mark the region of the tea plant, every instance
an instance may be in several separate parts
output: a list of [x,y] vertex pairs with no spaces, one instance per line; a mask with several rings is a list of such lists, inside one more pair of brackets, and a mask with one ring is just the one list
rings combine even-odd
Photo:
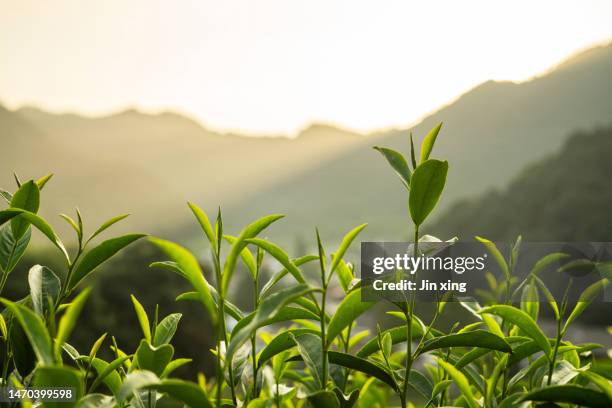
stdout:
[[[36,265],[29,271],[30,296],[17,301],[2,300],[5,307],[0,320],[3,348],[2,383],[19,388],[37,386],[71,386],[76,392],[77,407],[155,407],[164,396],[190,407],[343,407],[400,406],[527,407],[542,403],[552,406],[612,407],[612,378],[593,351],[603,346],[593,343],[573,344],[566,339],[571,326],[609,282],[612,268],[609,264],[594,264],[604,277],[583,292],[578,302],[554,298],[540,277],[555,265],[568,259],[565,253],[552,253],[537,261],[526,278],[518,279],[514,273],[521,250],[520,237],[507,255],[486,238],[477,237],[504,275],[500,281],[488,273],[489,289],[474,300],[457,302],[473,315],[473,321],[457,322],[447,330],[438,321],[453,299],[440,298],[429,318],[419,317],[417,299],[409,294],[402,302],[362,301],[363,284],[345,258],[366,223],[350,230],[331,254],[315,228],[313,239],[316,252],[292,259],[282,247],[259,236],[284,216],[271,214],[247,225],[236,237],[225,233],[220,209],[212,223],[206,212],[193,203],[187,204],[201,228],[210,251],[211,274],[205,274],[197,256],[176,243],[155,237],[148,238],[168,259],[150,265],[177,273],[191,285],[191,291],[177,295],[177,300],[198,302],[214,324],[215,348],[209,351],[215,359],[215,375],[210,379],[200,375],[195,383],[170,377],[175,369],[191,361],[176,357],[171,341],[182,316],[173,313],[160,320],[157,311],[149,314],[134,296],[132,300],[142,338],[137,348],[126,353],[112,336],[102,335],[84,355],[67,343],[91,289],[86,288],[72,298],[85,278],[116,253],[144,235],[132,234],[110,239],[91,247],[94,238],[125,216],[113,218],[85,240],[82,219],[62,216],[76,232],[77,247],[71,256],[48,223],[37,214],[41,191],[49,177],[21,184],[14,195],[0,190],[9,207],[0,212],[0,246],[1,290],[27,247],[32,226],[49,239],[65,258],[66,268],[60,275],[43,266]],[[415,257],[424,254],[429,244],[441,240],[423,233],[423,226],[441,198],[446,182],[448,163],[431,157],[441,124],[425,136],[418,153],[411,135],[409,159],[393,149],[375,146],[398,176],[405,190],[413,240],[410,249]],[[386,311],[398,323],[372,331],[359,325],[364,314],[375,307]],[[245,272],[241,290],[253,293],[249,310],[241,310],[232,300],[233,277]],[[550,307],[557,329],[552,339],[540,329],[540,296]],[[267,259],[280,267],[266,281],[262,266]],[[97,354],[108,343],[115,358],[106,362]],[[48,402],[44,406],[67,406]]]

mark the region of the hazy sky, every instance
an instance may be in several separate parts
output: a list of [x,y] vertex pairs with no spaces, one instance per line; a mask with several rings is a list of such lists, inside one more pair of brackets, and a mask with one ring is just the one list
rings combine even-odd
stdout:
[[166,1],[138,0],[0,0],[0,102],[13,108],[29,103],[55,111],[73,110],[96,115],[134,106],[149,111],[168,109],[186,112],[213,129],[258,132],[293,132],[312,121],[326,121],[360,131],[406,125],[486,79],[523,80],[546,69],[578,50],[612,39],[612,1],[515,0],[413,1],[254,0]]

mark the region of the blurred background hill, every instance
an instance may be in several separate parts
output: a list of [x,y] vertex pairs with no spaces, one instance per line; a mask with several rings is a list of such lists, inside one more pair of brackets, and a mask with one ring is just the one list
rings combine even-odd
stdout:
[[[320,226],[325,239],[335,241],[354,225],[364,222],[371,224],[363,237],[369,239],[399,240],[407,237],[406,193],[371,146],[381,145],[407,152],[409,131],[413,132],[417,142],[439,121],[445,122],[434,155],[448,159],[451,167],[447,189],[442,200],[442,210],[450,208],[456,201],[495,189],[502,189],[527,166],[559,151],[573,132],[604,126],[612,121],[612,45],[606,45],[584,51],[557,65],[544,74],[521,83],[488,81],[467,92],[408,129],[400,129],[362,135],[323,124],[313,124],[292,137],[277,135],[257,138],[213,132],[189,117],[171,112],[152,115],[130,110],[103,117],[88,117],[75,114],[53,114],[30,106],[13,111],[0,107],[0,160],[2,164],[0,186],[12,190],[12,170],[24,179],[35,178],[52,171],[56,176],[45,192],[44,215],[53,220],[58,212],[68,212],[77,204],[92,227],[120,211],[134,214],[120,228],[164,235],[190,243],[199,233],[185,205],[188,199],[214,213],[219,205],[223,208],[229,230],[234,231],[250,221],[268,213],[281,212],[288,216],[268,232],[270,238],[292,243],[309,241],[315,224]],[[549,165],[562,166],[558,161]]]

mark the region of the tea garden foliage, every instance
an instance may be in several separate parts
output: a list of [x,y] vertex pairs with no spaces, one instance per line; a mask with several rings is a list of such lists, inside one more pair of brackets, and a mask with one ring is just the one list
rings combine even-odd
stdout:
[[[376,302],[361,301],[361,283],[344,256],[367,224],[351,229],[331,253],[315,231],[317,252],[291,259],[279,244],[260,238],[263,232],[284,216],[270,215],[252,222],[235,237],[224,231],[221,210],[213,220],[195,203],[188,204],[209,246],[215,281],[208,282],[196,255],[176,243],[136,233],[103,239],[124,214],[107,221],[88,236],[78,209],[75,216],[60,215],[73,228],[78,246],[70,252],[48,222],[38,215],[42,191],[52,175],[23,182],[16,177],[17,190],[0,192],[7,205],[0,212],[0,294],[29,244],[33,229],[50,241],[65,260],[61,271],[35,264],[28,272],[29,295],[22,299],[2,299],[3,310],[0,316],[1,385],[21,389],[29,387],[71,387],[77,395],[73,403],[45,402],[44,407],[154,407],[169,399],[189,407],[316,407],[457,406],[473,408],[486,407],[573,406],[612,407],[612,375],[592,352],[603,346],[594,343],[572,344],[565,338],[572,325],[608,283],[612,268],[608,265],[597,265],[606,277],[584,291],[578,303],[554,298],[538,276],[566,256],[561,253],[549,254],[534,265],[530,274],[520,282],[512,274],[520,253],[520,237],[509,254],[502,254],[492,241],[477,237],[505,274],[503,281],[490,281],[491,291],[481,304],[476,300],[460,303],[475,316],[476,322],[442,331],[436,324],[449,299],[440,299],[431,318],[423,320],[415,311],[415,298],[384,305],[397,324],[384,330],[364,330],[357,322]],[[150,265],[182,276],[193,290],[177,294],[177,301],[196,302],[207,312],[215,326],[216,348],[201,352],[215,355],[217,371],[212,379],[200,375],[193,382],[172,377],[174,370],[192,361],[176,356],[172,341],[182,316],[177,313],[164,316],[146,310],[135,296],[131,298],[142,339],[136,349],[127,350],[109,333],[100,337],[88,350],[78,350],[70,344],[71,333],[79,329],[78,319],[91,290],[82,284],[98,267],[130,244],[146,238],[167,257]],[[409,158],[392,149],[375,146],[397,175],[406,191],[407,212],[415,239],[410,249],[418,256],[422,243],[438,239],[422,234],[421,228],[443,194],[449,163],[431,157],[442,124],[429,131],[417,153],[411,135]],[[242,310],[232,302],[229,290],[239,262],[245,266],[253,295],[252,310]],[[556,322],[556,335],[550,339],[538,325],[541,304],[551,308]],[[328,297],[331,285],[341,286],[345,298],[331,311]],[[261,266],[265,258],[274,259],[280,269],[264,282]],[[305,276],[305,264],[317,265],[318,276]],[[111,349],[113,357],[107,361],[98,356],[103,349]],[[543,303],[523,301],[528,296],[542,299]],[[20,406],[36,406],[40,403],[24,400]]]

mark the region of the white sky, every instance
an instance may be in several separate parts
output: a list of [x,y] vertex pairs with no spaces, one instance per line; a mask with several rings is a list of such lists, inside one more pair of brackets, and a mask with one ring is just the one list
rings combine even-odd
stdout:
[[406,125],[486,79],[524,80],[546,69],[576,51],[612,39],[612,1],[476,0],[423,1],[247,0],[187,0],[163,1],[140,0],[0,0],[0,103],[13,108],[29,103],[55,111],[71,110],[91,114],[102,114],[133,106],[149,111],[169,109],[188,113],[212,129],[251,132],[293,132],[313,121],[323,121],[362,131]]

